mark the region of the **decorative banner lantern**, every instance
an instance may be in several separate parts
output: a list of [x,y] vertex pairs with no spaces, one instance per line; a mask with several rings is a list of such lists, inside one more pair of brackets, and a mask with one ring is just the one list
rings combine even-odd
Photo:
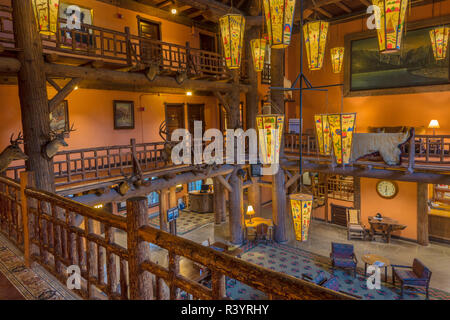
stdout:
[[[263,164],[272,164],[279,163],[279,157],[284,125],[285,116],[281,114],[269,114],[267,115],[258,115],[256,118],[256,122],[259,134],[259,141],[260,153],[262,160]],[[278,139],[273,139],[278,135]]]
[[399,51],[401,48],[402,35],[404,30],[406,11],[408,4],[408,0],[372,0],[372,4],[381,10],[374,10],[375,16],[375,21],[377,30],[379,47],[380,53],[390,53]]
[[435,60],[442,60],[446,58],[450,28],[445,26],[442,26],[438,27],[433,28],[435,29],[430,30],[430,36]]
[[264,0],[264,9],[269,37],[269,42],[272,48],[278,49],[285,48],[290,45],[293,25],[294,20],[295,0]]
[[313,196],[306,194],[302,194],[293,194],[289,195],[291,206],[291,211],[294,223],[294,228],[297,241],[308,241],[308,233],[311,217],[311,213],[313,201]]
[[336,163],[346,165],[350,163],[350,159],[351,155],[353,135],[356,121],[356,113],[344,113],[340,114],[328,114],[328,122],[331,133],[334,154]]
[[40,33],[48,35],[56,34],[57,30],[57,22],[59,10],[59,0],[33,0],[33,6],[38,26]]
[[227,14],[219,19],[221,33],[225,58],[228,69],[239,69],[241,64],[243,43],[245,27],[245,20],[244,16],[237,14]]
[[322,155],[326,156],[331,154],[331,145],[330,141],[331,141],[329,126],[328,121],[328,115],[324,114],[319,114],[321,115],[315,115],[314,118],[315,118],[316,130],[317,141],[319,149],[319,154]]
[[260,72],[263,70],[264,66],[267,43],[266,39],[254,39],[250,41],[252,51],[253,63],[254,68],[256,72]]
[[326,45],[327,36],[329,25],[329,23],[325,21],[313,21],[305,24],[303,27],[305,43],[308,61],[309,69],[312,70],[319,70],[322,68]]
[[331,57],[332,69],[333,73],[340,73],[342,70],[344,55],[345,48],[343,47],[336,47],[331,49]]

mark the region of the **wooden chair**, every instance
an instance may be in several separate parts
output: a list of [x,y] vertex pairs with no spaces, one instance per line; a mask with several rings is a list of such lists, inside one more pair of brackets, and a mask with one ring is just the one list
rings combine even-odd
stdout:
[[364,225],[361,222],[360,210],[347,208],[349,209],[346,209],[347,225],[347,236],[348,240],[355,239],[360,239],[364,240],[366,236],[366,233]]
[[268,239],[269,227],[268,225],[264,223],[260,223],[256,228],[256,235],[255,239],[257,242],[262,241],[264,240],[267,244]]
[[412,287],[421,287],[425,288],[426,294],[426,299],[429,300],[429,286],[432,273],[420,260],[414,258],[412,266],[396,265],[392,265],[392,277],[393,285],[395,286],[396,279],[398,279],[400,283],[401,287],[401,298],[403,298],[404,288],[405,286]]

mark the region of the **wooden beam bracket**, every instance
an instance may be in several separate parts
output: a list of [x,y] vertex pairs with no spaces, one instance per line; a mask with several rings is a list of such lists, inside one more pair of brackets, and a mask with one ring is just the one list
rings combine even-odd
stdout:
[[81,78],[73,78],[52,98],[49,102],[49,109],[51,113],[68,95],[69,95],[81,81],[83,79]]

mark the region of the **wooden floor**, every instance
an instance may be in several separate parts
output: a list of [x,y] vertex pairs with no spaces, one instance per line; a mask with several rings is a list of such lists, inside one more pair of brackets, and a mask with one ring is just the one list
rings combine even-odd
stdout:
[[0,271],[0,300],[25,300],[25,299],[13,285]]

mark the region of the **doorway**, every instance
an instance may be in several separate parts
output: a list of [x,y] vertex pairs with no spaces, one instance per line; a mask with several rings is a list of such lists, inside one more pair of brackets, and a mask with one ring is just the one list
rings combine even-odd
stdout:
[[161,24],[159,23],[144,19],[138,16],[138,28],[139,36],[148,40],[154,40],[152,41],[146,41],[144,40],[140,41],[140,52],[141,58],[145,63],[150,64],[155,63],[162,64],[162,54],[161,45],[157,42],[161,41]]
[[165,105],[165,109],[166,121],[167,131],[169,134],[169,140],[171,136],[173,131],[177,129],[184,128],[185,128],[184,113],[184,104],[167,104]]
[[200,43],[200,49],[202,50],[216,53],[217,51],[217,46],[216,37],[207,34],[201,33],[199,33]]
[[194,132],[194,122],[197,121],[202,121],[202,127],[203,133],[205,130],[205,125],[204,104],[188,104],[188,129],[189,131],[193,136]]

